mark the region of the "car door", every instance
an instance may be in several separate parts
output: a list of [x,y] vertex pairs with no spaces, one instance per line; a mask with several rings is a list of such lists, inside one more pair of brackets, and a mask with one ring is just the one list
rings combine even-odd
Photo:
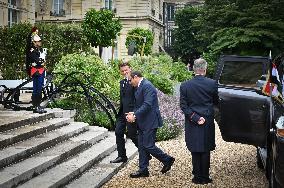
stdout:
[[218,80],[219,86],[218,90],[220,99],[219,104],[219,111],[216,119],[220,129],[222,136],[225,141],[247,144],[258,146],[265,146],[269,126],[271,105],[270,98],[261,93],[264,80],[260,80],[267,71],[268,58],[262,57],[232,56],[221,56],[217,66],[217,70],[215,75],[215,79]]

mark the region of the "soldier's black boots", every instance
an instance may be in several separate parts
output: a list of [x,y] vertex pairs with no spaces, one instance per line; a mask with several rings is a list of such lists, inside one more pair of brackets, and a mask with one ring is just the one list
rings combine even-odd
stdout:
[[41,95],[37,95],[33,94],[32,97],[32,103],[34,107],[33,112],[34,113],[38,113],[40,114],[45,113],[48,111],[44,110],[44,108],[40,106],[41,100]]

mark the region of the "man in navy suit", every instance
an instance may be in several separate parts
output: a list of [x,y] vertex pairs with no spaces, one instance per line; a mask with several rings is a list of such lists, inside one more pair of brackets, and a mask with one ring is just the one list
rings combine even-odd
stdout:
[[155,144],[157,128],[161,127],[163,124],[158,104],[157,90],[156,89],[151,82],[144,78],[143,78],[141,72],[135,71],[131,73],[131,84],[137,88],[135,94],[135,106],[133,112],[129,112],[126,118],[128,122],[136,122],[138,126],[138,141],[139,163],[139,170],[129,175],[131,178],[148,177],[149,175],[148,167],[149,165],[149,156],[152,155],[164,164],[164,165],[161,171],[163,174],[170,170],[175,160],[174,158],[165,153],[159,148]]
[[120,81],[120,105],[117,117],[116,127],[115,130],[117,149],[118,153],[118,157],[110,162],[115,163],[126,162],[128,158],[127,157],[126,153],[125,144],[124,134],[127,127],[127,135],[138,148],[138,143],[137,126],[135,122],[134,123],[130,123],[126,121],[126,117],[125,113],[132,111],[133,111],[134,105],[134,87],[131,85],[130,80],[131,67],[129,63],[128,62],[124,62],[119,64],[119,66],[120,74],[125,78]]
[[195,73],[195,77],[188,81],[182,83],[180,87],[180,105],[181,109],[185,115],[185,139],[187,147],[191,153],[192,157],[192,162],[193,170],[192,172],[194,176],[192,182],[196,184],[207,184],[213,182],[209,175],[210,161],[210,151],[215,150],[215,137],[214,114],[214,105],[218,103],[218,86],[216,81],[205,77],[206,73],[207,66],[207,62],[201,58],[194,61],[193,69]]

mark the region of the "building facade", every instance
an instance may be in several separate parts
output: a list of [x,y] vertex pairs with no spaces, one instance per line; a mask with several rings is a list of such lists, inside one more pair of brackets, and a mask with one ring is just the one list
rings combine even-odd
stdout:
[[[27,21],[31,23],[40,22],[62,22],[67,23],[82,22],[87,11],[91,8],[99,9],[104,8],[112,10],[115,14],[122,22],[123,28],[117,38],[114,52],[115,58],[122,59],[129,59],[127,47],[125,45],[127,34],[130,30],[136,27],[140,27],[150,29],[154,34],[154,43],[152,49],[153,53],[166,50],[168,52],[170,52],[173,40],[172,33],[175,27],[174,18],[175,13],[178,9],[182,8],[188,4],[195,5],[199,5],[203,2],[199,0],[119,0],[0,0],[0,26],[11,26],[15,23]],[[105,59],[110,58],[112,49],[110,48],[105,48],[103,55],[106,56]]]
[[7,26],[11,27],[13,24],[26,21],[31,23],[35,23],[35,0],[0,0],[0,26]]
[[[154,34],[154,44],[152,49],[154,53],[159,51],[159,50],[163,45],[164,30],[163,17],[163,0],[93,0],[37,0],[36,3],[36,9],[35,18],[38,23],[42,21],[47,22],[81,22],[84,18],[85,13],[91,8],[99,9],[104,8],[112,10],[115,14],[122,22],[123,27],[116,41],[115,54],[115,58],[122,59],[129,59],[127,47],[125,45],[126,38],[127,32],[136,27],[140,27],[150,29]],[[109,54],[105,56],[109,56],[111,50],[110,48],[108,53],[106,47],[102,55]]]

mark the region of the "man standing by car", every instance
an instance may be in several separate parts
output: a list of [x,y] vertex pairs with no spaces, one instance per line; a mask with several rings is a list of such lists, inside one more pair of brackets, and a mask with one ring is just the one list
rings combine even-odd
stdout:
[[212,182],[212,180],[209,176],[210,160],[210,151],[215,150],[215,137],[214,114],[214,110],[213,106],[218,103],[218,87],[217,82],[211,79],[205,77],[206,73],[207,66],[207,62],[203,59],[200,58],[194,61],[193,70],[195,73],[195,77],[191,80],[182,83],[180,87],[180,105],[181,109],[185,115],[185,139],[187,147],[191,153],[192,157],[192,162],[193,170],[192,172],[194,176],[192,182],[196,184],[207,184]]
[[126,117],[125,113],[132,111],[133,111],[134,105],[134,88],[131,84],[130,82],[130,78],[131,68],[128,62],[124,62],[126,63],[120,63],[119,66],[120,73],[124,78],[124,79],[120,81],[120,105],[118,114],[117,119],[115,131],[117,148],[118,153],[118,157],[110,162],[115,163],[126,162],[128,158],[127,157],[126,153],[125,144],[124,134],[126,130],[126,126],[127,128],[127,135],[132,141],[135,145],[138,148],[137,127],[136,123],[130,123],[126,121]]

